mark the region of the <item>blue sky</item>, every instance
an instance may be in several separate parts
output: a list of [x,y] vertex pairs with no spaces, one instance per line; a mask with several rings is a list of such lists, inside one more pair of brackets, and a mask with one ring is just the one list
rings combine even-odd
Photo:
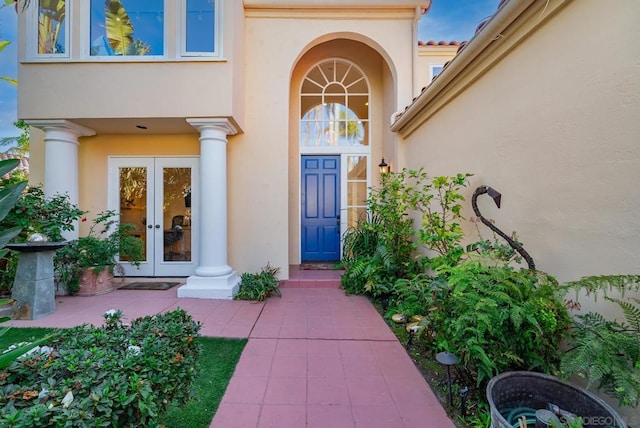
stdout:
[[[419,39],[423,41],[433,40],[438,41],[443,40],[448,42],[453,40],[458,41],[468,40],[473,36],[476,27],[481,21],[494,13],[500,0],[432,0],[431,10],[419,22]],[[13,78],[17,77],[17,53],[16,40],[17,18],[13,7],[0,8],[0,40],[10,40],[11,44],[0,53],[0,76],[5,76]],[[16,104],[17,88],[4,81],[0,81],[0,138],[19,135],[19,131],[12,125],[17,116],[17,108]]]

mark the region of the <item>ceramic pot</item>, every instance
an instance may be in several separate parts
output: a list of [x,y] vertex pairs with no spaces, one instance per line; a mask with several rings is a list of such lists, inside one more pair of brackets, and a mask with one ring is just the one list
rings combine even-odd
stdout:
[[81,296],[92,296],[105,294],[114,291],[114,278],[112,270],[110,267],[104,267],[99,269],[97,273],[93,270],[97,268],[90,268],[86,269],[81,278],[79,284],[79,288],[76,295]]

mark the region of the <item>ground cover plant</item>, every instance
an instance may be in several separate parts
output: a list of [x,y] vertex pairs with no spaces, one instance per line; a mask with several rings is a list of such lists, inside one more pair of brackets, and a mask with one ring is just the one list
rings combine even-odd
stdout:
[[191,398],[191,385],[197,372],[197,362],[201,347],[196,340],[200,327],[184,310],[177,309],[160,315],[144,317],[132,320],[130,327],[122,324],[122,312],[114,310],[105,313],[105,325],[101,327],[82,325],[71,329],[59,330],[47,343],[18,358],[0,373],[0,426],[156,426],[169,404],[181,405]]
[[[204,428],[208,427],[218,407],[246,343],[246,339],[232,339],[204,337],[200,336],[195,339],[202,351],[198,359],[198,373],[194,380],[192,398],[182,406],[177,405],[169,406],[160,423],[167,428]],[[33,341],[55,332],[55,329],[41,328],[11,328],[9,332],[0,338],[0,349],[6,349],[16,343]]]

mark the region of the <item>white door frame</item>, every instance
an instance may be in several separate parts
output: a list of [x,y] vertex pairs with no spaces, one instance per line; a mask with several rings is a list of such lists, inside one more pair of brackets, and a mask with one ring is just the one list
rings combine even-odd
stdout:
[[[146,252],[148,260],[141,263],[138,268],[125,261],[120,262],[125,270],[125,276],[175,277],[181,277],[193,275],[199,263],[199,164],[199,157],[168,157],[156,156],[134,157],[119,157],[113,156],[108,158],[108,209],[113,211],[120,212],[120,200],[119,169],[123,167],[147,167],[147,199],[146,226],[143,230],[146,235]],[[163,171],[164,167],[186,167],[191,168],[191,261],[164,261],[164,231],[172,225],[164,225],[162,203],[163,197]]]

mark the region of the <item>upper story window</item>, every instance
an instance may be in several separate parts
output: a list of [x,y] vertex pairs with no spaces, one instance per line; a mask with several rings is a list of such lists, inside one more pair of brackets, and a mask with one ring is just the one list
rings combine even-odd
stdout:
[[28,59],[57,61],[141,61],[195,59],[221,59],[221,25],[222,21],[221,0],[35,0],[30,2],[27,26]]
[[369,86],[362,72],[352,63],[339,59],[332,59],[318,64],[309,71],[303,81],[300,95],[301,99],[300,146],[369,146]]
[[164,55],[164,27],[165,17],[163,0],[90,0],[90,56],[136,56],[151,55],[160,56]]
[[217,10],[214,0],[187,0],[183,3],[185,28],[184,34],[181,38],[182,42],[182,56],[205,56],[214,54],[218,51],[217,44],[218,42],[215,29],[220,26],[217,23]]
[[68,53],[67,44],[69,33],[67,22],[67,13],[66,2],[63,0],[37,0],[37,54],[45,56],[67,56]]

